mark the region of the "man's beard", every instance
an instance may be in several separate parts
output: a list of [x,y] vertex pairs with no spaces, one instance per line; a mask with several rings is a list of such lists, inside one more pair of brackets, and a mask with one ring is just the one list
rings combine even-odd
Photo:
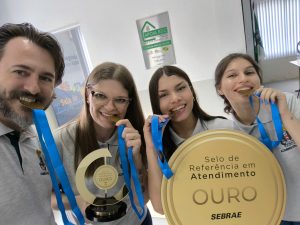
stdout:
[[[4,118],[14,123],[22,129],[26,129],[27,128],[34,123],[31,115],[23,115],[17,112],[10,106],[9,102],[15,100],[19,101],[20,97],[35,97],[39,103],[44,103],[46,102],[45,98],[43,98],[40,96],[34,96],[23,91],[12,91],[7,98],[5,95],[5,92],[1,91],[0,94],[0,115]],[[20,109],[24,112],[28,111],[28,112],[32,110],[28,108],[27,107],[26,109],[24,105],[24,109]],[[51,103],[51,100],[50,103],[46,103],[48,107]]]

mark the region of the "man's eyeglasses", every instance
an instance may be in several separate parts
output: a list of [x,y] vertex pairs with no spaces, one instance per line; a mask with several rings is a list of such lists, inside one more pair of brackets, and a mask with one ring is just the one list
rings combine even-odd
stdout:
[[105,105],[106,104],[111,100],[112,100],[113,104],[117,107],[123,107],[129,104],[131,100],[130,98],[124,97],[111,98],[107,97],[104,93],[100,92],[98,92],[93,90],[90,92],[92,96],[97,103]]

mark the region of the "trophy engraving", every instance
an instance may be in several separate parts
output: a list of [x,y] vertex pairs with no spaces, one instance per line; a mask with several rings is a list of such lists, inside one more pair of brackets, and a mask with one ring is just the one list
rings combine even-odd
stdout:
[[102,166],[101,166],[95,170],[93,177],[94,184],[100,189],[106,190],[111,188],[114,187],[117,181],[118,177],[118,173],[116,169],[112,166],[108,165],[104,165]]

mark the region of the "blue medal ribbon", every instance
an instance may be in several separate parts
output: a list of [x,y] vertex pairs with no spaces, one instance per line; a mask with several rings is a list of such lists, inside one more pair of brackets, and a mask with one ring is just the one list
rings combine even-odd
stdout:
[[[125,125],[122,125],[118,126],[118,138],[119,148],[121,163],[121,167],[123,171],[124,179],[126,186],[127,187],[130,200],[132,207],[140,220],[143,218],[145,209],[144,208],[144,201],[142,189],[139,180],[137,171],[134,163],[133,156],[132,147],[128,148],[128,152],[126,155],[126,145],[124,139],[122,138],[122,134],[125,127]],[[133,196],[133,192],[131,186],[131,176],[133,181],[138,199],[139,204],[142,209],[140,213],[135,204]],[[127,167],[130,167],[130,174],[129,172],[129,168]]]
[[[261,137],[259,139],[262,143],[268,147],[271,151],[276,147],[277,147],[283,138],[283,134],[282,123],[280,115],[279,110],[275,103],[271,102],[270,104],[271,108],[272,118],[277,137],[278,140],[271,140],[268,135],[262,123],[258,117],[257,115],[256,118],[256,119]],[[250,95],[249,100],[252,107],[253,109],[253,100],[252,95]]]
[[58,178],[68,199],[72,210],[76,217],[80,225],[82,225],[86,222],[76,202],[75,196],[73,192],[67,176],[66,172],[62,163],[55,143],[44,111],[43,110],[35,109],[33,113],[34,124],[35,123],[39,138],[45,158],[46,163],[51,179],[52,183],[56,196],[58,207],[61,213],[63,220],[64,224],[71,225],[75,225],[69,221],[67,217],[65,212],[65,208],[62,201],[62,197],[60,192],[58,182],[57,180]]
[[168,179],[170,179],[173,175],[173,173],[169,166],[165,156],[163,152],[162,136],[162,130],[169,120],[166,120],[162,122],[159,122],[159,118],[157,115],[153,115],[151,119],[151,130],[152,140],[156,151],[158,156],[158,162],[162,172],[164,176]]

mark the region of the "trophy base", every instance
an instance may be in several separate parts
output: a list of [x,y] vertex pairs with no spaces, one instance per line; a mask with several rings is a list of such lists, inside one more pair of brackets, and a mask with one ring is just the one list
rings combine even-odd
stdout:
[[98,206],[90,205],[86,208],[85,212],[86,216],[87,219],[94,222],[107,222],[111,221],[116,220],[124,216],[126,213],[127,206],[126,205],[124,202],[118,202],[120,203],[114,205]]

